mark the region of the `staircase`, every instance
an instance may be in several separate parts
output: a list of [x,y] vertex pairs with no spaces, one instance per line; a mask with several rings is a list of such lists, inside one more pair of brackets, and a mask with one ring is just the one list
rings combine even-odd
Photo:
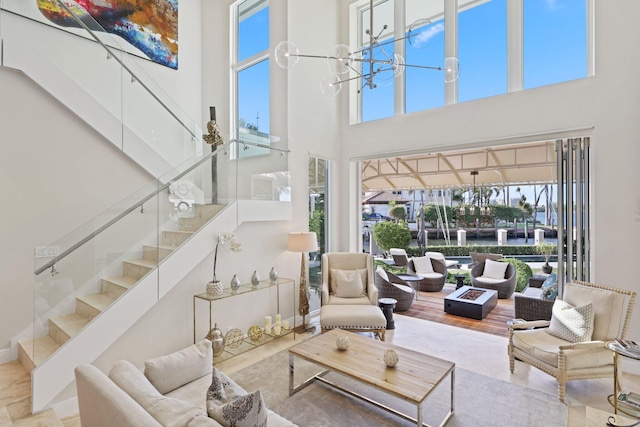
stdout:
[[162,243],[155,246],[145,245],[141,248],[142,258],[122,262],[122,274],[118,276],[108,277],[101,279],[101,293],[76,296],[75,307],[75,312],[49,319],[49,331],[48,335],[18,342],[18,359],[27,373],[31,373],[34,369],[45,361],[65,343],[75,336],[95,318],[110,307],[112,303],[131,288],[181,246],[188,239],[223,209],[225,205],[195,205],[195,214],[193,218],[180,218],[178,230],[172,230],[162,231]]

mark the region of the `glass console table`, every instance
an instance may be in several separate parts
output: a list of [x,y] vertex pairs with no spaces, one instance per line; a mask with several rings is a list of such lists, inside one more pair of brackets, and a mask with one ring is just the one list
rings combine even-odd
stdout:
[[229,288],[225,288],[223,293],[219,295],[211,295],[206,293],[202,293],[193,295],[194,344],[197,342],[197,330],[196,317],[197,302],[204,303],[208,303],[209,313],[209,327],[208,331],[211,331],[213,323],[213,305],[215,302],[253,292],[276,288],[276,313],[280,313],[280,286],[290,284],[292,287],[294,315],[293,318],[293,326],[286,330],[283,329],[280,335],[270,334],[265,333],[263,325],[259,326],[262,330],[262,336],[256,340],[249,339],[245,330],[244,332],[241,343],[235,347],[230,347],[225,345],[225,349],[222,354],[214,357],[214,363],[223,361],[286,335],[293,333],[294,340],[295,338],[296,319],[295,312],[295,282],[293,279],[279,278],[274,283],[268,279],[259,281],[259,285],[255,287],[250,284],[241,285],[237,291],[233,291]]

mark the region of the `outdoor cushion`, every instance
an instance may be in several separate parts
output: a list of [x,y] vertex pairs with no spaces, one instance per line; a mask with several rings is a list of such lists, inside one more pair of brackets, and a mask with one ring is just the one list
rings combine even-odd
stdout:
[[441,278],[444,276],[440,273],[434,272],[430,273],[426,273],[418,274],[420,276],[424,278],[431,279],[436,279]]
[[558,290],[557,275],[554,273],[548,276],[543,283],[541,287],[542,290],[541,294],[541,298],[549,300],[554,300],[558,294]]
[[495,284],[502,283],[506,280],[504,278],[500,279],[490,278],[491,277],[479,276],[481,277],[477,277],[474,279],[478,282],[490,284]]
[[414,291],[412,287],[410,286],[393,283],[390,283],[394,286],[400,290],[408,293],[413,294]]
[[481,277],[485,278],[500,279],[501,281],[505,279],[505,275],[508,265],[507,263],[494,261],[489,259],[488,258],[485,262],[483,273]]
[[376,274],[377,274],[386,281],[389,282],[389,278],[387,273],[382,267],[378,266],[376,269]]
[[431,258],[427,256],[422,257],[414,257],[412,258],[414,265],[416,274],[423,275],[429,273],[434,273],[433,267],[431,263]]
[[357,271],[348,272],[344,270],[335,270],[336,283],[335,296],[342,298],[356,298],[364,295],[364,291],[362,279],[362,275]]
[[582,342],[591,340],[594,326],[594,316],[593,307],[591,303],[576,307],[562,300],[556,300],[553,306],[550,324],[547,330],[549,334],[570,342]]

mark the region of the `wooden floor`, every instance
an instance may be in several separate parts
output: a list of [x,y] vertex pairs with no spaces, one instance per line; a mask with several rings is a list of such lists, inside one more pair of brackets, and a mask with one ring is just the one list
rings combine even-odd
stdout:
[[420,292],[418,296],[419,299],[414,301],[410,309],[399,314],[440,323],[463,328],[492,334],[504,337],[508,337],[507,321],[512,320],[514,316],[513,297],[506,299],[499,299],[496,307],[489,313],[485,319],[479,320],[449,314],[444,312],[444,298],[455,290],[455,285],[447,283],[441,292]]

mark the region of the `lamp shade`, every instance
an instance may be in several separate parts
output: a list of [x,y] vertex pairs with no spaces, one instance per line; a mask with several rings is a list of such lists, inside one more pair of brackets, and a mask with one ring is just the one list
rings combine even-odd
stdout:
[[294,252],[315,252],[318,248],[316,232],[291,232],[288,236],[288,250]]

